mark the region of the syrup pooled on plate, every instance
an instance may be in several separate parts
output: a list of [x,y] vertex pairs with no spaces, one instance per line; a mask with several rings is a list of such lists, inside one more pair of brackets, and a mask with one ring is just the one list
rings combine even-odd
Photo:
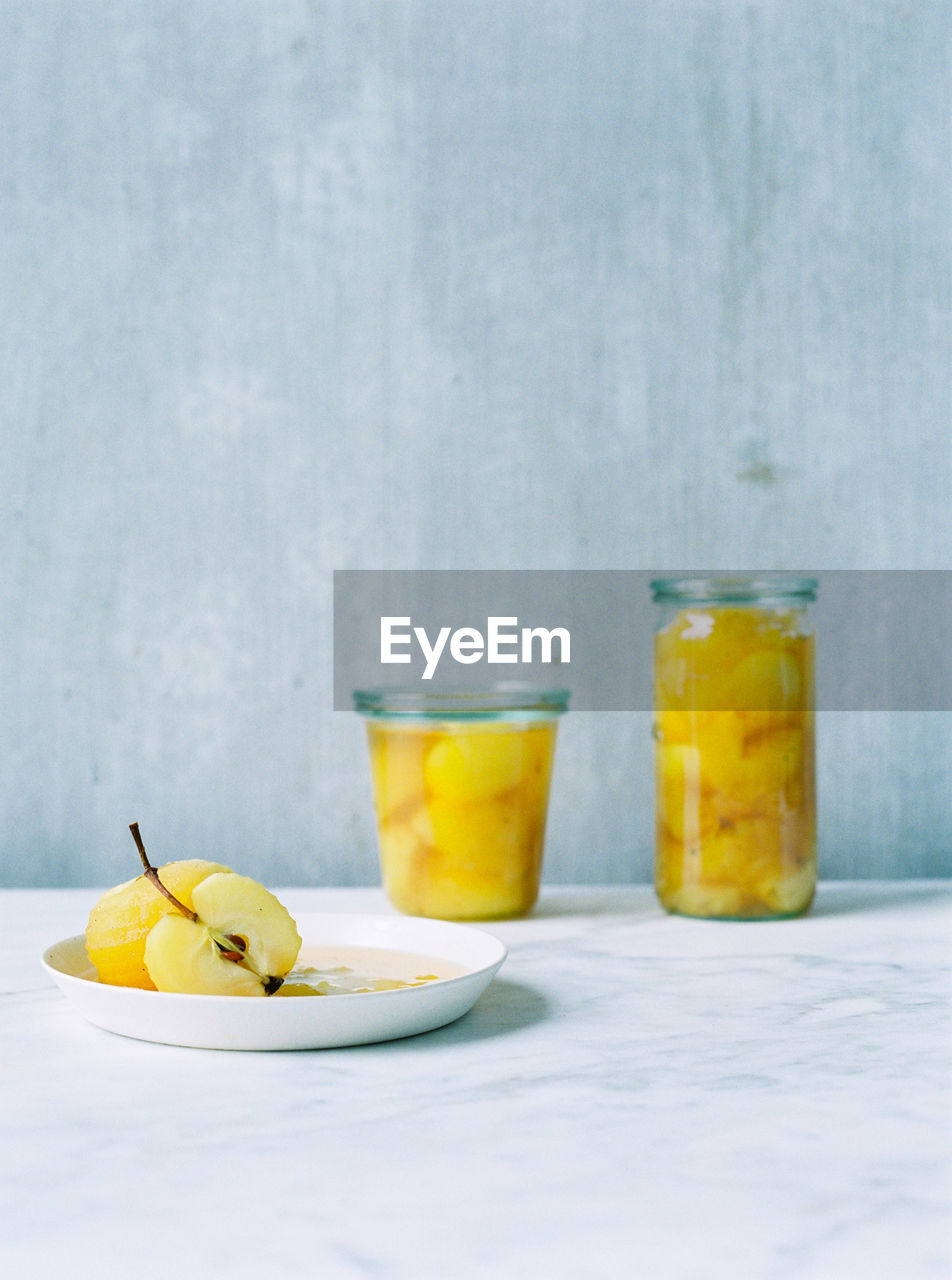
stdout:
[[466,971],[462,966],[428,956],[373,947],[347,946],[306,946],[301,949],[297,962],[275,995],[288,997],[360,994],[413,987],[462,975]]

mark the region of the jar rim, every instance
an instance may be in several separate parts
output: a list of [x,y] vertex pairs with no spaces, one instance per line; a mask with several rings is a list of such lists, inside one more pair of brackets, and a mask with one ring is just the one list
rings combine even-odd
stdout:
[[652,579],[650,584],[654,600],[658,602],[673,601],[683,603],[738,603],[766,600],[779,600],[806,603],[816,600],[817,578],[797,575],[714,575],[680,576]]
[[449,720],[504,719],[508,717],[547,719],[563,714],[567,710],[570,694],[565,688],[542,688],[513,685],[500,685],[485,690],[394,688],[359,689],[352,692],[356,712],[372,718],[405,718]]

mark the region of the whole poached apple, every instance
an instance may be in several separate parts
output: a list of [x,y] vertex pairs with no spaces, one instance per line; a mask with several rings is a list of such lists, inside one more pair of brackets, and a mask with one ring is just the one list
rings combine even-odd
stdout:
[[277,898],[257,882],[216,863],[198,859],[171,862],[157,869],[150,864],[136,822],[130,826],[144,869],[143,874],[104,893],[91,910],[86,931],[86,949],[102,983],[185,994],[267,996],[276,992],[296,961],[301,943],[295,922]]

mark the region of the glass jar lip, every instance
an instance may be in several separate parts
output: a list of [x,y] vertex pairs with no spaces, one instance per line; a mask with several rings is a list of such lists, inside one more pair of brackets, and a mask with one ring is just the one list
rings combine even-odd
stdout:
[[816,600],[817,578],[797,575],[758,575],[714,575],[680,576],[652,579],[650,584],[654,600],[658,602],[701,603],[739,603],[755,601],[774,600],[807,603]]
[[550,719],[567,711],[570,694],[565,688],[541,688],[513,685],[500,685],[486,690],[467,690],[455,689],[425,690],[403,687],[353,690],[355,711],[371,718],[400,718],[433,720]]

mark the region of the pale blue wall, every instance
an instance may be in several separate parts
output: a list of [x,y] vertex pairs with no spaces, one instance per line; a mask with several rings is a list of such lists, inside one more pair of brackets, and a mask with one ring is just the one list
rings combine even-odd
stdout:
[[[212,853],[276,884],[370,882],[376,871],[362,726],[331,708],[331,575],[334,568],[949,568],[952,540],[950,347],[952,7],[944,0],[514,0],[178,1],[0,0],[0,547],[0,884],[101,884],[136,871],[126,823],[137,818],[157,858]],[[952,729],[948,715],[824,716],[820,764],[823,872],[832,876],[948,873],[952,848]],[[651,791],[646,716],[570,715],[563,727],[547,865],[550,880],[647,879],[650,861]]]

